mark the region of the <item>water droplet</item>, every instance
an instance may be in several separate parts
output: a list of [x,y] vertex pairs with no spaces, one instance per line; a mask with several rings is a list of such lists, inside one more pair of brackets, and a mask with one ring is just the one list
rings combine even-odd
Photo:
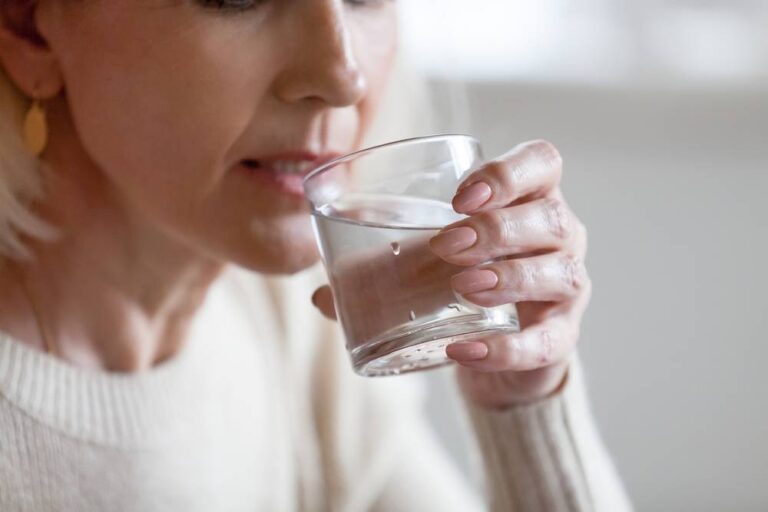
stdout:
[[401,247],[399,243],[397,242],[393,242],[390,244],[394,255],[396,255],[396,256],[400,254]]
[[409,314],[409,317],[411,321],[414,321],[416,319],[416,315],[414,311],[411,310]]

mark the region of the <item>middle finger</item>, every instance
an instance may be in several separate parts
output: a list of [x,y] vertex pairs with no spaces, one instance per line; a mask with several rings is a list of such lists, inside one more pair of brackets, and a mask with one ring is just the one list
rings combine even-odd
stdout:
[[436,254],[449,263],[466,266],[474,265],[490,259],[541,250],[557,250],[565,248],[574,242],[574,236],[580,232],[580,223],[565,202],[556,198],[544,198],[519,205],[486,211],[462,220],[446,227],[436,236],[430,240],[430,247]]

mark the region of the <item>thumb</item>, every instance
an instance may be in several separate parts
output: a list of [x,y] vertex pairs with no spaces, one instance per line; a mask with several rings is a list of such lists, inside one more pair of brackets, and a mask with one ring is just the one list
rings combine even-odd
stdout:
[[336,314],[333,300],[333,296],[330,288],[327,284],[315,290],[311,299],[313,304],[318,308],[323,315],[330,319],[336,319]]

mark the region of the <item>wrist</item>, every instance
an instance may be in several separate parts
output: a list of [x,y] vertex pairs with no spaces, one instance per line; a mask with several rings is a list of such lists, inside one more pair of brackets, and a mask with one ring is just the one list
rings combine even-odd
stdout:
[[539,403],[555,397],[562,393],[566,387],[569,379],[569,362],[564,362],[559,364],[544,368],[525,372],[510,372],[503,375],[483,373],[473,375],[472,371],[465,368],[460,368],[459,378],[465,398],[480,408],[492,410],[502,410]]

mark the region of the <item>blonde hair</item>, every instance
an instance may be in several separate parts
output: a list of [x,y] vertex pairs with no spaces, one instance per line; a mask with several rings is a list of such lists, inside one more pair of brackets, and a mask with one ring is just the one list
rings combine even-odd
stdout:
[[22,128],[24,117],[31,104],[30,100],[19,91],[4,71],[0,67],[0,263],[4,259],[28,259],[33,255],[21,239],[27,237],[48,241],[54,238],[57,233],[56,229],[33,213],[29,208],[30,202],[43,196],[43,190],[40,169],[40,161],[28,153],[23,143]]
[[[30,208],[32,201],[44,199],[44,185],[41,170],[44,166],[39,159],[29,154],[24,146],[22,134],[23,119],[32,102],[22,94],[0,66],[0,266],[5,259],[30,259],[33,255],[22,239],[26,237],[43,241],[53,241],[60,233],[54,226],[33,213]],[[374,145],[396,139],[422,135],[431,131],[431,109],[426,84],[398,54],[395,61],[387,91],[379,107],[376,119],[366,135],[364,145]]]

